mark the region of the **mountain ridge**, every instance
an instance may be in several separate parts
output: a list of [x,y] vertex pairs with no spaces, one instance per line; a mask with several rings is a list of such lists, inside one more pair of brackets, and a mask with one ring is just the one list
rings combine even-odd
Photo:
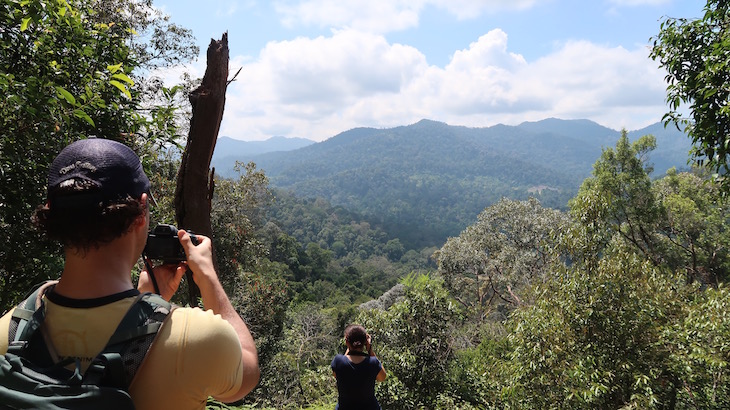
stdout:
[[275,136],[262,141],[244,141],[225,136],[220,136],[216,143],[216,152],[220,153],[216,158],[224,158],[232,156],[245,155],[257,155],[270,152],[287,151],[301,148],[316,143],[316,141],[297,137],[293,137]]
[[[381,129],[360,127],[342,132],[326,140],[295,149],[238,157],[241,162],[254,161],[268,176],[272,187],[289,190],[302,197],[321,197],[335,205],[354,210],[392,230],[396,236],[414,248],[437,244],[473,223],[481,210],[502,198],[523,199],[535,196],[546,206],[564,210],[605,148],[614,146],[621,133],[588,120],[571,120],[549,119],[512,126],[503,125],[481,128],[468,128],[425,119],[409,125]],[[629,132],[629,139],[634,140],[650,130],[657,134],[657,149],[648,155],[657,175],[664,174],[668,168],[686,166],[691,141],[678,130],[659,128],[654,124],[643,129]],[[213,156],[217,173],[227,177],[225,166]]]

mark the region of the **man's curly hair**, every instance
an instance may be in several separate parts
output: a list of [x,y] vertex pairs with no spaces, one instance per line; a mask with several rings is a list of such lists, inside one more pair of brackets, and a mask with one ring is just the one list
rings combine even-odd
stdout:
[[[65,246],[84,252],[100,247],[129,232],[134,221],[147,210],[139,199],[128,196],[127,198],[107,203],[100,202],[93,207],[65,207],[56,209],[47,204],[37,207],[31,219],[36,228],[45,233],[48,238],[59,241]],[[60,188],[54,192],[54,196],[65,196],[88,192],[96,188],[80,182]]]

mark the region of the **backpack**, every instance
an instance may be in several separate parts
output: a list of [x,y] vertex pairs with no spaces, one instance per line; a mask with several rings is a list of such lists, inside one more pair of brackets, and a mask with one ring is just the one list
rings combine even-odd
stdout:
[[51,281],[40,286],[15,308],[13,313],[8,335],[9,341],[8,352],[0,357],[0,409],[97,409],[114,410],[135,408],[127,390],[163,322],[174,307],[158,295],[147,293],[140,294],[124,316],[102,352],[97,355],[83,374],[80,369],[80,362],[75,360],[75,371],[65,367],[74,363],[72,359],[60,361],[55,360],[55,351],[46,340],[45,334],[41,326],[45,316],[45,307],[41,296],[57,282]]

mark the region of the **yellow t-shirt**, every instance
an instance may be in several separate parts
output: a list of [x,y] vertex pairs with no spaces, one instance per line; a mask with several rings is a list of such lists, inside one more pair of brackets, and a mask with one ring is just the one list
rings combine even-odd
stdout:
[[[137,409],[204,409],[208,396],[220,398],[229,397],[239,390],[242,383],[243,366],[240,343],[233,327],[226,321],[211,311],[197,308],[177,308],[168,316],[131,384],[129,391]],[[98,306],[84,307],[70,307],[55,303],[45,297],[46,315],[44,326],[60,358],[69,357],[81,358],[84,369],[104,347],[135,298],[131,296]],[[7,351],[8,328],[12,311],[0,318],[0,355]]]

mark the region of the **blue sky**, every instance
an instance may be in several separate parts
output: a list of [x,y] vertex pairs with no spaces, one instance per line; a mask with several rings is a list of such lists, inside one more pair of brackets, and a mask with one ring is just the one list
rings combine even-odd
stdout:
[[211,39],[228,32],[232,74],[241,69],[238,79],[228,87],[225,114],[220,134],[243,140],[262,140],[275,136],[302,137],[320,141],[355,127],[384,128],[410,124],[425,118],[456,125],[483,127],[500,123],[510,125],[549,118],[590,119],[610,128],[636,130],[659,121],[666,110],[664,72],[648,57],[651,37],[657,34],[662,17],[700,18],[705,1],[691,0],[209,0],[157,0],[153,3],[177,23],[192,30],[202,50],[197,62],[160,73],[173,81],[182,69],[201,77],[205,67],[204,53]]

